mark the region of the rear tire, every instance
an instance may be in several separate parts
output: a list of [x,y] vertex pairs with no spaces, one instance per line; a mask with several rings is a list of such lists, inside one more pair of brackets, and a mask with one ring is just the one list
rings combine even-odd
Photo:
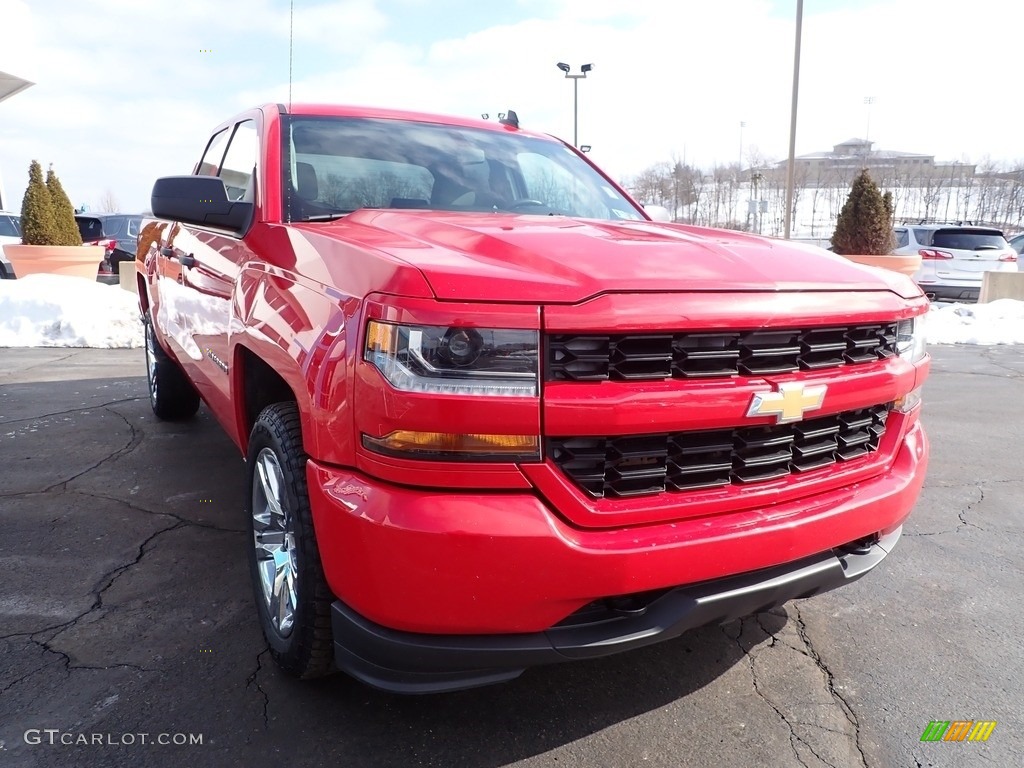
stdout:
[[143,322],[144,326],[147,379],[151,407],[158,419],[170,421],[184,420],[193,417],[200,406],[200,398],[195,389],[175,362],[170,358],[157,341],[151,320],[147,313]]
[[261,412],[251,432],[247,460],[248,491],[247,510],[251,534],[249,550],[250,571],[260,624],[273,658],[288,673],[305,680],[333,672],[334,647],[330,614],[333,597],[326,583],[315,537],[305,472],[308,458],[303,449],[298,408],[293,402],[271,404]]

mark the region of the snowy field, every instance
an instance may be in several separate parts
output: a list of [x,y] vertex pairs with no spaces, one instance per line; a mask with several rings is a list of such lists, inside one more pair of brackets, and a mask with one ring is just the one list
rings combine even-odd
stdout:
[[[0,347],[66,347],[125,348],[142,347],[143,339],[136,296],[117,286],[108,286],[80,278],[45,275],[34,275],[18,280],[0,280]],[[1024,301],[1004,299],[987,304],[934,304],[930,312],[926,331],[929,344],[1024,344]]]

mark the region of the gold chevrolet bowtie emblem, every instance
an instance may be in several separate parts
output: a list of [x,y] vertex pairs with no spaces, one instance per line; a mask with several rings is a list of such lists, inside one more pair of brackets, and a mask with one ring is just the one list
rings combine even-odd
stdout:
[[800,420],[806,412],[821,409],[827,389],[827,385],[804,386],[798,383],[779,384],[777,392],[755,393],[747,413],[747,417],[762,416],[777,416],[777,423],[791,422]]

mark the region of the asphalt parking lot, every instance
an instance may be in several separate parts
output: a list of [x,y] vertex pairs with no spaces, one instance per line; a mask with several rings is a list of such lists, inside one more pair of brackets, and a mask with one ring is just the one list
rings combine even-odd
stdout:
[[[925,766],[1018,765],[1024,750],[1024,620],[1020,605],[1024,523],[1020,394],[1024,391],[1024,348],[936,348],[924,415],[932,443],[932,461],[925,491],[897,549],[874,573],[847,588],[720,627],[704,628],[667,644],[604,660],[532,670],[508,685],[434,697],[402,698],[373,691],[340,676],[305,684],[282,676],[269,659],[255,620],[245,560],[242,459],[205,410],[191,423],[172,425],[155,422],[148,407],[141,350],[0,350],[0,766],[248,765],[425,766]],[[921,734],[932,720],[986,720],[998,723],[987,742],[920,742]]]

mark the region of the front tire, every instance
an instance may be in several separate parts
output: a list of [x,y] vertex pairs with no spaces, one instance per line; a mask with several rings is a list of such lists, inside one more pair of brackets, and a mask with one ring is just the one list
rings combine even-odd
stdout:
[[248,516],[252,538],[249,550],[250,570],[260,624],[274,660],[286,671],[299,678],[315,678],[333,671],[333,639],[331,630],[330,609],[333,598],[326,584],[314,532],[305,474],[308,457],[303,449],[298,409],[294,403],[277,403],[264,408],[251,431],[247,460],[248,492]]
[[200,405],[200,398],[194,387],[174,361],[170,358],[157,341],[151,318],[147,315],[143,322],[144,327],[147,380],[151,407],[158,419],[170,421],[185,420],[195,415]]

